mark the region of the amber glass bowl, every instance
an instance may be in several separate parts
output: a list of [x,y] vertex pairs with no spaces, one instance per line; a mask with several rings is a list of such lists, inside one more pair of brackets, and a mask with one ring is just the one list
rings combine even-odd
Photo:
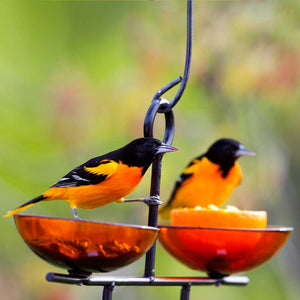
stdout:
[[32,251],[49,263],[75,271],[96,272],[108,272],[127,265],[135,261],[139,258],[152,246],[158,235],[159,229],[151,227],[119,224],[105,223],[90,221],[49,217],[26,215],[15,215],[14,218],[16,226],[22,238]]
[[168,226],[160,225],[159,241],[166,251],[181,262],[190,268],[205,272],[215,276],[219,276],[232,274],[249,270],[265,262],[269,259],[284,245],[293,229],[294,228],[276,227],[268,227],[265,229],[229,229],[176,226]]

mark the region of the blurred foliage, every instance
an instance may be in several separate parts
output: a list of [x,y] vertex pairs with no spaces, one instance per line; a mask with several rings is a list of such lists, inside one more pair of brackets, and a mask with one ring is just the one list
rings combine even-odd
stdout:
[[[143,120],[153,94],[166,83],[181,74],[184,65],[185,47],[185,1],[63,1],[2,1],[0,5],[0,134],[1,144],[0,183],[2,195],[2,214],[39,194],[73,167],[92,157],[112,150],[143,134]],[[216,139],[223,136],[235,138],[257,153],[256,158],[244,158],[240,161],[244,175],[243,184],[235,190],[228,202],[244,209],[267,210],[270,224],[294,226],[295,232],[280,253],[263,266],[249,272],[250,284],[245,288],[223,287],[192,288],[191,299],[252,299],[297,300],[300,293],[299,236],[300,186],[298,182],[300,174],[299,135],[300,122],[299,113],[300,35],[299,0],[281,1],[194,1],[194,41],[191,77],[184,97],[175,108],[176,132],[174,143],[181,151],[177,154],[169,154],[164,157],[162,179],[162,199],[167,201],[176,177],[190,160],[204,151]],[[0,278],[0,293],[8,300],[31,299],[48,300],[99,299],[102,288],[67,286],[45,282],[44,275],[50,271],[60,271],[34,256],[17,234],[11,217],[0,221],[0,229],[2,240],[0,254],[1,271]],[[137,204],[112,204],[92,211],[80,209],[79,214],[84,218],[106,221],[146,224],[147,208]],[[179,299],[179,288],[117,287],[113,299]],[[157,275],[198,276],[198,272],[187,269],[158,247],[157,260]],[[54,201],[31,207],[27,213],[72,217],[67,203]],[[143,260],[111,274],[143,275]],[[131,197],[148,195],[150,178],[148,173]],[[156,136],[161,137],[164,131],[162,118],[157,119]],[[174,92],[167,95],[170,100]]]

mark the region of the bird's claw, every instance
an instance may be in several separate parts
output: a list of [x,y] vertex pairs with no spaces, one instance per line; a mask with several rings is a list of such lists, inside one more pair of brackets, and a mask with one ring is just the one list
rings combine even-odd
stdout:
[[72,212],[74,216],[75,220],[82,220],[78,215],[76,209],[77,208],[71,208]]

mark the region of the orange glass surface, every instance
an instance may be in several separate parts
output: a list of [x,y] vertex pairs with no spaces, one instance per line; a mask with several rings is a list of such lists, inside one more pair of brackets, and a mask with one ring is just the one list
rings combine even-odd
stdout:
[[127,265],[135,261],[148,251],[156,239],[159,231],[159,229],[151,227],[119,224],[105,223],[81,220],[48,217],[25,215],[15,215],[14,218],[16,226],[22,238],[32,251],[48,262],[57,266],[79,271],[96,272],[108,272]]
[[166,251],[188,267],[201,271],[213,274],[231,274],[249,270],[265,262],[269,259],[284,245],[293,229],[281,227],[269,227],[265,229],[226,229],[177,226],[165,226],[161,225],[158,239]]

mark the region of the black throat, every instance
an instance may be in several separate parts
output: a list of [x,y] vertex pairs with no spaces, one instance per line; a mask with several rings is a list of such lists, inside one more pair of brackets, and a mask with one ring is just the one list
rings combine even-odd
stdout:
[[226,178],[228,175],[230,171],[234,165],[235,164],[235,160],[227,160],[229,159],[223,160],[213,156],[208,153],[204,155],[203,156],[207,157],[209,161],[218,165],[219,165],[219,169],[221,172],[221,174],[222,178]]

